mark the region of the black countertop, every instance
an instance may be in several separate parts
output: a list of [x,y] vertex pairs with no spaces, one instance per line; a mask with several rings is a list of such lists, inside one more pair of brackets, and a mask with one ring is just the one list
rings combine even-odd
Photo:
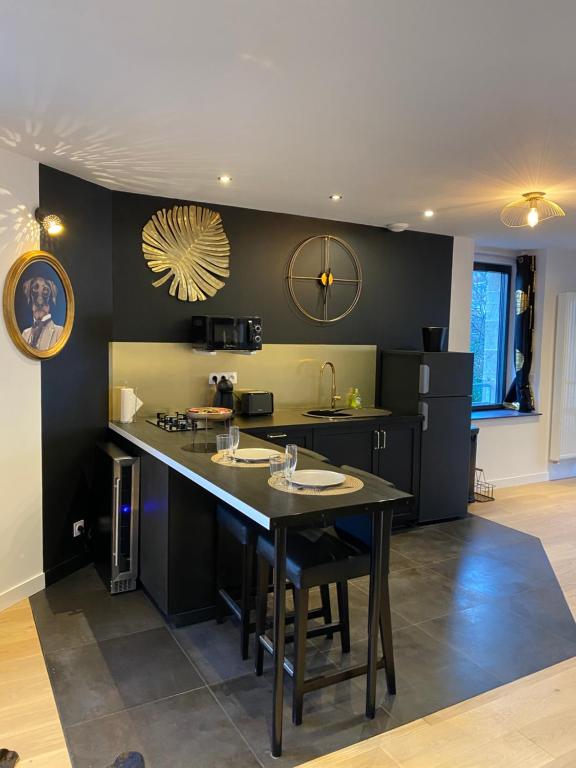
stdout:
[[[109,423],[109,428],[143,451],[153,456],[267,529],[283,526],[303,526],[317,524],[328,524],[341,514],[360,514],[366,512],[371,505],[382,504],[402,505],[413,499],[410,495],[391,487],[385,486],[376,480],[373,484],[367,480],[361,490],[353,493],[333,496],[287,494],[268,486],[269,468],[245,468],[219,465],[211,461],[211,453],[196,453],[185,450],[192,442],[192,433],[180,432],[166,432],[152,424],[142,421],[137,421],[131,424]],[[242,434],[241,447],[269,447],[277,450],[277,446],[250,435]],[[340,470],[302,455],[297,463],[300,468]],[[283,427],[293,423],[284,421]],[[269,426],[281,426],[278,422]]]
[[361,423],[365,420],[376,419],[385,419],[392,423],[410,420],[422,420],[422,416],[415,414],[390,413],[384,410],[376,408],[362,408],[357,412],[362,415],[347,419],[314,418],[304,415],[306,407],[290,408],[277,409],[271,416],[249,416],[235,415],[233,421],[241,430],[254,429],[269,429],[295,427],[307,427],[311,428],[322,425]]

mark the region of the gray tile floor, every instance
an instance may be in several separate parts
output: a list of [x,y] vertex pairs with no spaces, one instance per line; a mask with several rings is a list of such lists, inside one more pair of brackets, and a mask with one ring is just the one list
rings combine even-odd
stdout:
[[[141,591],[110,597],[91,566],[37,594],[31,601],[59,711],[75,768],[105,768],[121,750],[142,751],[148,768],[206,768],[283,765],[292,766],[392,728],[576,655],[576,626],[539,540],[486,520],[472,518],[408,531],[393,536],[390,577],[398,687],[397,696],[388,697],[381,672],[377,717],[371,722],[364,718],[364,685],[361,677],[306,696],[303,725],[295,729],[290,723],[290,684],[286,686],[284,755],[279,762],[270,757],[271,678],[269,661],[263,678],[254,677],[252,661],[240,660],[238,629],[230,619],[220,626],[212,622],[171,630]],[[363,661],[367,631],[367,578],[350,584],[352,651],[342,657],[338,639],[309,641],[308,670],[316,672]]]

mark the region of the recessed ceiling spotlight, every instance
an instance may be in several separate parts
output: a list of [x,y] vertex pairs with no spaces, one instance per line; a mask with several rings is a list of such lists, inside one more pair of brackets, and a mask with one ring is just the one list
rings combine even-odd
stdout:
[[392,232],[397,233],[403,232],[409,227],[409,223],[396,222],[398,223],[391,223],[384,226]]
[[218,177],[218,180],[223,184],[228,184],[232,181],[232,177],[228,175],[222,175]]
[[429,218],[433,217],[435,214],[435,213],[432,209],[428,209],[424,211],[424,217]]
[[331,194],[329,197],[330,199],[334,201],[338,201],[342,199],[343,195],[341,194],[335,193],[337,194]]

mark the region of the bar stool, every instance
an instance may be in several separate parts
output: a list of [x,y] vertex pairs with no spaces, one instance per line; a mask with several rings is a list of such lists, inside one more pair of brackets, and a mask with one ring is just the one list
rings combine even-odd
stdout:
[[[338,518],[335,522],[334,526],[339,536],[356,545],[365,548],[369,551],[371,540],[371,521],[369,515],[359,515]],[[389,487],[394,487],[394,484],[369,472],[347,465],[342,465],[341,468],[343,472],[351,472],[355,475],[368,481],[372,482],[376,481]]]
[[[249,657],[249,638],[252,627],[250,621],[250,610],[253,602],[254,588],[254,571],[256,540],[259,527],[248,519],[223,502],[219,502],[216,511],[218,529],[216,559],[217,611],[217,621],[222,624],[225,605],[240,622],[240,643],[242,660]],[[239,599],[235,599],[225,586],[223,573],[224,559],[222,548],[222,537],[221,533],[223,529],[227,530],[240,545],[242,554],[240,594]],[[322,608],[310,613],[322,616],[326,625],[332,625],[332,619],[329,587],[321,587],[321,596]],[[305,448],[299,448],[299,454],[324,462],[329,461],[326,457]]]
[[[370,519],[367,520],[368,536],[367,544],[347,531],[347,522],[354,520],[354,515],[344,519],[343,537],[336,528],[319,530],[289,531],[287,539],[286,577],[294,586],[295,615],[294,634],[294,663],[284,659],[284,669],[293,681],[292,720],[295,726],[302,723],[304,695],[308,692],[349,678],[345,671],[337,674],[331,682],[324,676],[305,679],[306,638],[326,634],[327,626],[311,630],[307,630],[309,588],[337,584],[339,621],[332,625],[332,630],[341,632],[342,652],[350,651],[348,596],[348,580],[370,574],[370,542],[371,530]],[[256,638],[255,655],[257,676],[263,673],[263,652],[274,653],[274,643],[265,635],[268,573],[274,561],[274,544],[269,536],[260,533],[257,540],[257,562],[258,568],[256,610]],[[379,624],[383,655],[378,664],[378,668],[385,668],[388,692],[395,695],[396,689],[388,579],[391,521],[391,514],[384,529],[386,558],[384,566]],[[343,468],[365,477],[373,484],[379,482],[389,486],[393,485],[369,473],[345,465]]]
[[[224,616],[224,606],[227,606],[240,622],[240,647],[242,659],[247,659],[249,655],[250,613],[250,608],[252,597],[255,555],[256,533],[255,527],[247,518],[243,518],[224,502],[218,502],[216,513],[218,528],[216,558],[217,614],[217,622],[222,623]],[[224,560],[222,542],[222,529],[227,530],[240,545],[242,554],[241,571],[240,596],[238,600],[233,597],[225,586],[223,571]]]

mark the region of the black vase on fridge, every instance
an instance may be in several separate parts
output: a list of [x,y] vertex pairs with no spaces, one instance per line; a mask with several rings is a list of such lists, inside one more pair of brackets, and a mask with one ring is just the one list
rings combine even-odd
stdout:
[[429,326],[431,327],[422,327],[423,348],[424,352],[447,352],[448,332],[448,327]]

